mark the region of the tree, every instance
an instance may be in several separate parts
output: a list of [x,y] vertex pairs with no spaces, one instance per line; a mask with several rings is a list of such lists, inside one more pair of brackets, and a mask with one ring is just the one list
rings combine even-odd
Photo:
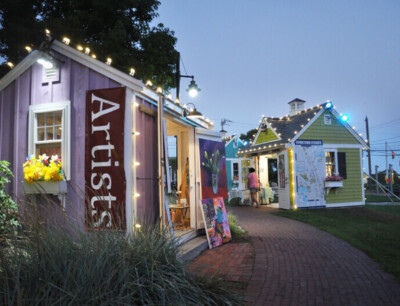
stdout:
[[[135,68],[137,77],[145,81],[150,78],[155,85],[160,85],[167,89],[175,87],[175,72],[177,56],[175,45],[177,40],[174,36],[174,32],[160,24],[151,27],[151,22],[158,16],[157,11],[160,2],[156,0],[60,0],[17,0],[9,1],[1,0],[0,5],[0,54],[4,59],[17,63],[26,56],[25,45],[31,45],[37,48],[44,39],[44,29],[48,28],[54,38],[61,40],[63,36],[69,37],[74,45],[88,46],[99,60],[104,60],[108,57],[112,57],[112,65],[124,72],[128,72],[131,67]],[[5,70],[3,65],[3,69],[0,73],[4,74]]]
[[245,134],[241,134],[239,138],[242,140],[253,141],[255,135],[257,134],[258,130],[256,129],[252,129],[250,130]]
[[19,224],[17,220],[18,210],[17,204],[13,201],[11,196],[6,193],[6,189],[5,185],[11,182],[13,175],[9,168],[10,164],[9,162],[0,160],[0,237],[5,234],[9,234],[15,232],[17,227]]

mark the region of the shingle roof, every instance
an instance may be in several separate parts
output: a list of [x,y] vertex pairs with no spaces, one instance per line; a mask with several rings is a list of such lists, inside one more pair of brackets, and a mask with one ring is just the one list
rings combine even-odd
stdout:
[[295,115],[291,116],[287,116],[278,118],[274,117],[263,117],[271,126],[279,136],[281,140],[272,141],[255,145],[251,145],[248,149],[252,149],[257,150],[261,149],[268,150],[269,147],[272,150],[278,147],[283,146],[296,136],[297,133],[301,131],[314,116],[322,109],[324,104],[308,109],[304,110]]
[[291,101],[287,103],[289,104],[293,102],[300,102],[304,103],[307,101],[297,98],[296,98]]

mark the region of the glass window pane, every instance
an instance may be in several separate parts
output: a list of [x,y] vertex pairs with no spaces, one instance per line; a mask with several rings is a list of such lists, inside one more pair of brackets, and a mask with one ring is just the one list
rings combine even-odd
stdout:
[[42,141],[45,140],[44,137],[45,128],[38,128],[37,133],[37,139],[38,141]]
[[53,125],[54,119],[53,121],[54,117],[53,113],[47,113],[46,116],[46,125],[49,126]]
[[47,127],[46,130],[46,140],[53,140],[53,127]]
[[62,118],[61,116],[61,112],[56,112],[55,115],[55,124],[60,125],[61,125]]
[[55,129],[55,135],[57,140],[63,139],[62,138],[62,130],[61,126],[56,126]]
[[39,155],[43,155],[44,153],[48,156],[50,157],[53,155],[57,154],[59,158],[62,158],[61,153],[61,143],[53,143],[51,144],[40,144],[36,145],[36,151],[35,153],[38,158]]
[[37,123],[38,127],[41,127],[45,125],[45,119],[44,114],[38,114],[37,117]]

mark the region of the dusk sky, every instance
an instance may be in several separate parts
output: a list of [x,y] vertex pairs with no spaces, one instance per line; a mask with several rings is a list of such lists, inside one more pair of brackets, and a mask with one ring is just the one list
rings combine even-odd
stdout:
[[[176,0],[162,0],[157,21],[174,31],[178,39],[177,46],[186,69],[181,65],[181,73],[194,75],[198,85],[202,90],[196,99],[188,98],[185,90],[189,83],[189,79],[181,79],[181,101],[194,103],[203,114],[214,121],[216,130],[221,130],[220,122],[223,117],[234,122],[224,128],[231,134],[240,134],[258,126],[262,115],[279,117],[289,113],[288,102],[295,98],[306,100],[306,109],[331,99],[339,112],[350,115],[349,123],[366,138],[364,118],[368,115],[370,130],[371,150],[384,149],[387,139],[389,150],[396,150],[396,159],[388,159],[400,173],[400,0],[371,1],[367,0],[305,1],[207,0],[190,1]],[[385,169],[384,151],[372,151],[372,169],[376,163],[381,171]],[[363,166],[368,171],[366,159]]]

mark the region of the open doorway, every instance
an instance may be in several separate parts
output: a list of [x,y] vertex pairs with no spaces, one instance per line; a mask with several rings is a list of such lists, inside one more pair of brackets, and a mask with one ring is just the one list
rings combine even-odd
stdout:
[[259,197],[262,204],[270,204],[278,202],[278,179],[277,154],[268,154],[259,156],[258,160],[259,162],[258,166],[259,174],[260,186],[260,190]]
[[194,231],[193,221],[191,223],[191,210],[194,209],[191,204],[191,193],[195,191],[191,187],[190,177],[189,152],[189,133],[191,128],[182,124],[167,119],[168,152],[168,156],[171,184],[171,193],[166,193],[168,201],[172,225],[174,230],[175,236],[179,237]]

